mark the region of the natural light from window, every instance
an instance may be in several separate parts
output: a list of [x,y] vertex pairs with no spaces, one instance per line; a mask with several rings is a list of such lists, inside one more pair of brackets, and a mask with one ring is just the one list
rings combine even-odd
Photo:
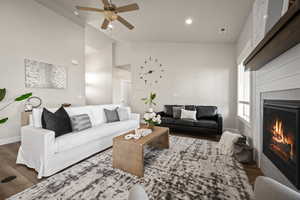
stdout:
[[250,122],[250,72],[245,70],[245,67],[242,62],[238,67],[238,117],[239,117],[247,122]]

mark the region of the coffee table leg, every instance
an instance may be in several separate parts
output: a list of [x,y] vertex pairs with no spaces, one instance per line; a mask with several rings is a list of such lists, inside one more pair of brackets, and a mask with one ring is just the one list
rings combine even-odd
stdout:
[[154,141],[149,144],[151,146],[162,149],[168,149],[169,147],[169,131],[167,131],[167,132],[159,137]]
[[142,177],[144,176],[144,153],[143,146],[141,145],[125,141],[114,141],[113,144],[113,168],[117,168],[137,176]]

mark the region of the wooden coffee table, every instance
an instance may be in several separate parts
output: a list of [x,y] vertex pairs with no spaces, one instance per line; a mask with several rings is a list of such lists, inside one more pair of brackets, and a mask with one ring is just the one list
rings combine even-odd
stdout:
[[148,135],[137,140],[133,139],[127,140],[123,137],[126,135],[134,132],[134,131],[118,136],[113,139],[113,168],[117,168],[137,176],[142,177],[144,176],[144,145],[150,145],[157,148],[169,148],[169,128],[159,127],[154,127],[152,133]]

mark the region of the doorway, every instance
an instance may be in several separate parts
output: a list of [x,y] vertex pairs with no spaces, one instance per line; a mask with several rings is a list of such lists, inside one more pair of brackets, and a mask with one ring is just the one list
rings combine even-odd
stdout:
[[113,102],[114,104],[118,104],[124,106],[131,106],[131,92],[132,88],[131,75],[131,69],[130,65],[125,65],[127,66],[118,66],[114,67],[113,72]]

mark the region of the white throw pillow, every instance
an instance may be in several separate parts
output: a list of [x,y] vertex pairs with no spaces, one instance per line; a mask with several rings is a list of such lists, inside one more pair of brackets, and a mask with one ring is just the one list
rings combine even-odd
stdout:
[[117,108],[117,110],[120,122],[121,121],[125,121],[130,119],[130,112],[131,112],[129,107],[121,107]]
[[183,109],[181,109],[181,119],[191,119],[196,120],[196,111],[192,111]]
[[218,144],[218,148],[219,148],[221,153],[223,154],[232,156],[234,152],[234,145],[238,140],[241,137],[243,137],[239,134],[234,133],[227,131],[225,131],[222,135],[220,140]]

